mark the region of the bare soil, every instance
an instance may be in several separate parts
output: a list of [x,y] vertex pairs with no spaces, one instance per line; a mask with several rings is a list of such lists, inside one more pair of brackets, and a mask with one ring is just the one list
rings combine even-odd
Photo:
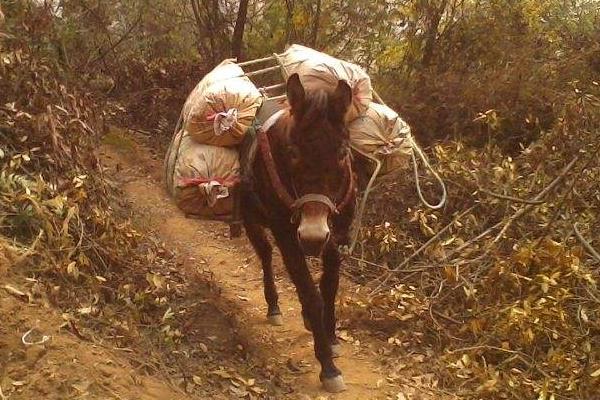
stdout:
[[[323,392],[318,381],[319,366],[313,354],[312,335],[303,328],[296,293],[277,255],[274,261],[284,325],[276,328],[267,323],[260,265],[246,238],[230,239],[228,227],[223,223],[187,219],[174,205],[164,190],[161,178],[162,156],[140,142],[113,140],[100,151],[107,175],[119,183],[131,207],[135,223],[144,234],[162,242],[177,255],[178,264],[171,267],[185,284],[181,285],[182,299],[172,309],[178,313],[183,342],[176,350],[150,348],[142,338],[127,348],[118,348],[108,337],[84,341],[67,328],[60,311],[38,304],[31,304],[19,296],[0,289],[0,385],[2,392],[0,399],[173,399],[238,398],[331,399],[427,399],[448,397],[433,389],[436,379],[419,364],[424,358],[417,349],[407,349],[391,358],[387,337],[395,327],[369,320],[367,310],[356,307],[357,285],[345,279],[341,283],[338,312],[344,354],[337,361],[349,390],[334,395]],[[51,339],[43,345],[23,346],[20,338],[29,328],[36,328],[35,334],[51,335]],[[0,267],[0,281],[17,287],[26,285],[25,278]],[[145,364],[154,365],[156,357],[164,367],[144,368]],[[313,271],[318,278],[318,265]]]

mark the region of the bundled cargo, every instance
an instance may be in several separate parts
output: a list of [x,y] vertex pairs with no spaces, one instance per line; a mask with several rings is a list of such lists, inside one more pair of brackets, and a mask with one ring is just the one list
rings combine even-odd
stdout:
[[175,200],[178,207],[187,214],[212,219],[226,219],[232,215],[234,210],[234,201],[233,190],[239,180],[240,167],[238,151],[234,149],[197,143],[186,131],[179,131],[173,138],[165,159],[165,179],[168,191]]
[[359,66],[300,45],[291,45],[284,53],[277,56],[281,64],[289,75],[296,73],[300,76],[303,86],[308,90],[325,87],[334,89],[340,79],[344,80],[352,87],[353,97],[352,104],[346,117],[346,121],[351,121],[366,112],[372,100],[372,87],[369,75]]
[[262,102],[262,95],[253,83],[244,74],[243,70],[232,60],[225,60],[204,77],[198,84],[189,96],[184,105],[182,113],[183,123],[183,128],[192,139],[199,143],[226,147],[238,145],[242,140],[247,130],[251,125]]
[[410,128],[398,115],[395,111],[385,105],[372,102],[365,113],[350,123],[348,127],[352,146],[361,152],[375,157],[383,161],[383,165],[380,174],[384,175],[393,171],[407,168],[412,155],[414,143]]

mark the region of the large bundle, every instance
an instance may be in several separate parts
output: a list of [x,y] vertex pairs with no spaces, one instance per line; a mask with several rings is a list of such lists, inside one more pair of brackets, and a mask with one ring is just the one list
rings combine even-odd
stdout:
[[197,143],[184,131],[179,131],[173,138],[165,159],[165,179],[168,190],[175,200],[178,207],[187,214],[219,219],[230,216],[233,212],[234,201],[231,189],[235,186],[239,178],[240,165],[238,152],[234,149]]
[[262,96],[256,87],[244,74],[243,70],[231,60],[225,60],[202,79],[189,96],[184,105],[182,114],[184,130],[188,132],[189,136],[199,143],[221,146],[235,146],[241,142],[247,130],[251,125],[262,102]]
[[385,174],[398,169],[406,168],[411,157],[414,143],[409,126],[400,118],[396,112],[387,106],[375,103],[371,103],[365,113],[350,123],[348,127],[352,146],[362,152],[376,157],[384,162],[380,174]]
[[372,100],[372,88],[370,78],[362,68],[356,65],[300,45],[292,45],[278,58],[288,74],[298,73],[304,86],[309,90],[317,88],[327,87],[334,89],[340,79],[345,80],[353,90],[353,101],[347,116],[347,121],[351,121],[364,113],[367,109]]

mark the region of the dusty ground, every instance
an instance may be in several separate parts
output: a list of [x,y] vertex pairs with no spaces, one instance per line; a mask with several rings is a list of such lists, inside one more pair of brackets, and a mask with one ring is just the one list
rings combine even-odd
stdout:
[[[102,148],[101,154],[108,176],[119,182],[132,209],[136,224],[149,236],[161,241],[178,255],[178,265],[170,268],[178,275],[180,299],[173,307],[184,338],[177,349],[155,349],[142,338],[128,348],[119,348],[108,338],[83,339],[65,327],[65,321],[60,312],[40,305],[29,304],[27,299],[0,289],[0,315],[4,316],[0,329],[0,399],[152,399],[259,398],[320,399],[417,399],[446,398],[440,391],[430,391],[436,384],[433,375],[423,373],[419,364],[426,357],[415,349],[406,349],[402,356],[390,358],[386,333],[363,316],[369,313],[352,309],[357,287],[346,279],[342,281],[339,296],[340,335],[343,341],[343,356],[336,361],[343,372],[348,391],[333,396],[322,391],[318,379],[319,366],[313,354],[312,337],[302,326],[296,293],[276,256],[275,265],[281,307],[286,322],[281,328],[268,325],[259,263],[246,239],[228,239],[228,227],[220,223],[186,219],[170,201],[161,184],[161,156],[137,142],[115,140]],[[42,333],[53,337],[45,345],[23,346],[20,336],[31,327]],[[18,275],[5,273],[4,278],[0,267],[0,280],[18,288],[33,284]]]

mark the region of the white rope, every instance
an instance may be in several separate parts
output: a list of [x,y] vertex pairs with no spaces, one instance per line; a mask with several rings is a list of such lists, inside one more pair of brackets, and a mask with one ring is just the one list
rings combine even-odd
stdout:
[[28,342],[27,337],[31,334],[34,329],[32,328],[23,335],[21,339],[23,344],[26,346],[40,345],[45,343],[51,339],[51,336],[43,335],[41,339],[41,340],[34,342]]
[[[414,141],[412,143],[413,151],[411,155],[412,159],[414,172],[416,187],[419,198],[427,207],[433,210],[437,210],[442,208],[445,204],[447,199],[447,190],[445,184],[441,178],[433,168],[430,164],[425,155]],[[442,197],[439,203],[435,205],[430,204],[424,197],[421,188],[420,182],[420,178],[418,172],[418,166],[415,154],[415,152],[419,155],[425,166],[433,175],[440,185],[442,189]]]
[[374,162],[376,166],[374,171],[366,187],[358,208],[358,214],[355,220],[355,225],[353,229],[352,237],[349,249],[348,250],[348,254],[352,254],[358,239],[359,232],[362,224],[362,220],[366,206],[367,201],[369,195],[382,167],[382,162],[375,157],[362,151],[355,146],[351,146],[353,150],[364,156]]

